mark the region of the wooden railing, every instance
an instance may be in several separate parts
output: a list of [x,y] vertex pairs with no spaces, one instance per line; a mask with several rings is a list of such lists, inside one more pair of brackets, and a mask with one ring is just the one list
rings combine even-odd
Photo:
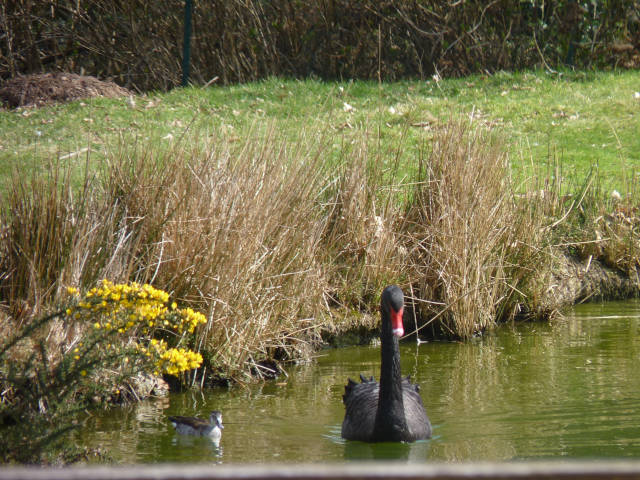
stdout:
[[206,464],[189,465],[169,464],[121,466],[92,466],[57,468],[25,467],[0,467],[0,480],[175,480],[179,479],[196,480],[216,480],[220,479],[243,480],[289,480],[293,479],[312,480],[459,480],[482,479],[547,480],[551,479],[570,480],[599,480],[640,479],[640,461],[560,461],[556,462],[533,462],[434,464],[367,463],[282,465],[228,465]]

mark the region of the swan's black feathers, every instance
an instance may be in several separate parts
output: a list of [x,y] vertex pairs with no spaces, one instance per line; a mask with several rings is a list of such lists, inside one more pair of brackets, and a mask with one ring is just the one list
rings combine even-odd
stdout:
[[[364,382],[358,383],[348,379],[343,400],[345,407],[345,416],[342,426],[342,437],[351,440],[370,441],[373,435],[375,420],[375,414],[371,413],[377,411],[379,392],[379,384],[373,378],[367,379],[361,376]],[[423,405],[422,399],[419,393],[419,386],[410,382],[409,376],[402,379],[403,400],[405,411],[405,417],[414,421],[408,422],[410,434],[406,441],[414,441],[418,439],[428,438],[431,434],[431,427]]]
[[[354,388],[360,384],[348,377],[348,382],[345,388],[345,392],[343,396],[343,402],[346,406],[347,399],[351,394]],[[361,384],[372,383],[377,384],[372,376],[368,379],[362,374],[360,374]]]
[[367,441],[373,433],[375,418],[371,413],[377,410],[379,391],[379,386],[377,382],[371,381],[364,381],[358,384],[350,379],[345,389],[345,393],[343,397],[343,401],[345,405],[345,417],[342,426],[342,436],[347,439]]
[[412,384],[410,379],[410,375],[408,375],[403,379],[403,383],[407,382],[406,383],[411,387],[414,388],[417,393],[421,392],[420,391],[420,386],[417,384]]
[[347,404],[346,403],[347,399],[349,396],[352,390],[357,384],[358,383],[354,382],[350,377],[347,384],[345,387],[345,392],[343,395],[343,403]]

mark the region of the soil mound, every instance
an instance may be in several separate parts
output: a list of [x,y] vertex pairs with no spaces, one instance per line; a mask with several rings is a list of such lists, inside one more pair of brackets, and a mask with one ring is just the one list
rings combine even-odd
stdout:
[[28,106],[35,107],[71,101],[79,99],[99,96],[106,97],[117,97],[131,95],[130,91],[110,81],[102,81],[94,77],[67,73],[47,73],[19,76],[15,77],[4,82],[0,87],[0,101],[6,108],[14,108]]

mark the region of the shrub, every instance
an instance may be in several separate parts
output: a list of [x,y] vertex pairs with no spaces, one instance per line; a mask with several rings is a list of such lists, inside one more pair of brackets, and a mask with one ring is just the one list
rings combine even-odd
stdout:
[[[83,321],[90,324],[93,329],[117,332],[117,337],[113,342],[100,347],[118,350],[133,347],[137,357],[143,360],[141,368],[157,376],[163,373],[176,376],[184,372],[198,368],[202,363],[202,357],[199,353],[180,347],[169,347],[167,341],[157,336],[168,336],[172,344],[179,344],[189,334],[193,334],[197,326],[206,323],[204,315],[189,308],[178,309],[176,303],[168,304],[168,294],[149,285],[129,284],[116,284],[104,279],[99,287],[95,287],[88,291],[82,299],[78,297],[76,305],[66,309],[65,314],[77,321]],[[69,293],[79,296],[79,291],[74,288],[69,288]]]
[[[63,440],[66,433],[75,428],[75,418],[92,398],[103,398],[111,395],[120,376],[112,377],[110,386],[95,380],[95,374],[105,365],[116,365],[124,353],[101,348],[105,344],[112,340],[113,335],[89,329],[73,343],[64,345],[56,344],[54,339],[64,327],[64,310],[31,322],[26,322],[10,336],[5,338],[0,347],[0,386],[2,390],[0,405],[0,425],[2,432],[0,439],[0,455],[6,463],[66,463],[82,457],[86,452],[65,445]],[[4,317],[3,323],[11,322]]]
[[135,390],[124,392],[125,386],[134,376],[166,373],[178,376],[201,365],[203,356],[179,345],[188,342],[197,326],[207,322],[203,315],[188,308],[178,309],[174,302],[168,306],[168,294],[149,285],[117,284],[103,280],[99,286],[91,289],[82,297],[76,288],[68,288],[73,300],[66,308],[37,320],[27,322],[0,345],[0,386],[2,390],[0,405],[0,422],[3,432],[0,442],[0,454],[6,462],[33,463],[61,461],[65,463],[93,453],[64,448],[63,440],[66,433],[75,427],[77,414],[88,405],[107,400],[111,401],[139,397]]

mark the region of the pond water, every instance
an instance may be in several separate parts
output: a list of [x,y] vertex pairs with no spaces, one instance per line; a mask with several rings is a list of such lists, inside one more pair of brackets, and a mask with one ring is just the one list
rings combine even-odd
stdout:
[[[379,347],[371,346],[324,350],[313,364],[289,368],[289,378],[246,387],[183,393],[127,407],[95,412],[83,420],[83,427],[72,440],[81,445],[104,448],[118,463],[190,462],[237,463],[294,462],[336,462],[371,459],[399,459],[407,462],[568,458],[640,458],[640,301],[580,305],[565,313],[566,317],[551,324],[535,323],[505,325],[492,334],[467,343],[447,342],[403,343],[401,347],[403,374],[408,374],[420,385],[424,403],[434,427],[434,438],[412,444],[370,444],[343,441],[339,434],[344,411],[341,399],[347,377],[357,378],[359,373],[379,376]],[[168,415],[194,415],[207,418],[212,409],[222,410],[225,427],[219,448],[208,439],[177,435],[168,421]]]

